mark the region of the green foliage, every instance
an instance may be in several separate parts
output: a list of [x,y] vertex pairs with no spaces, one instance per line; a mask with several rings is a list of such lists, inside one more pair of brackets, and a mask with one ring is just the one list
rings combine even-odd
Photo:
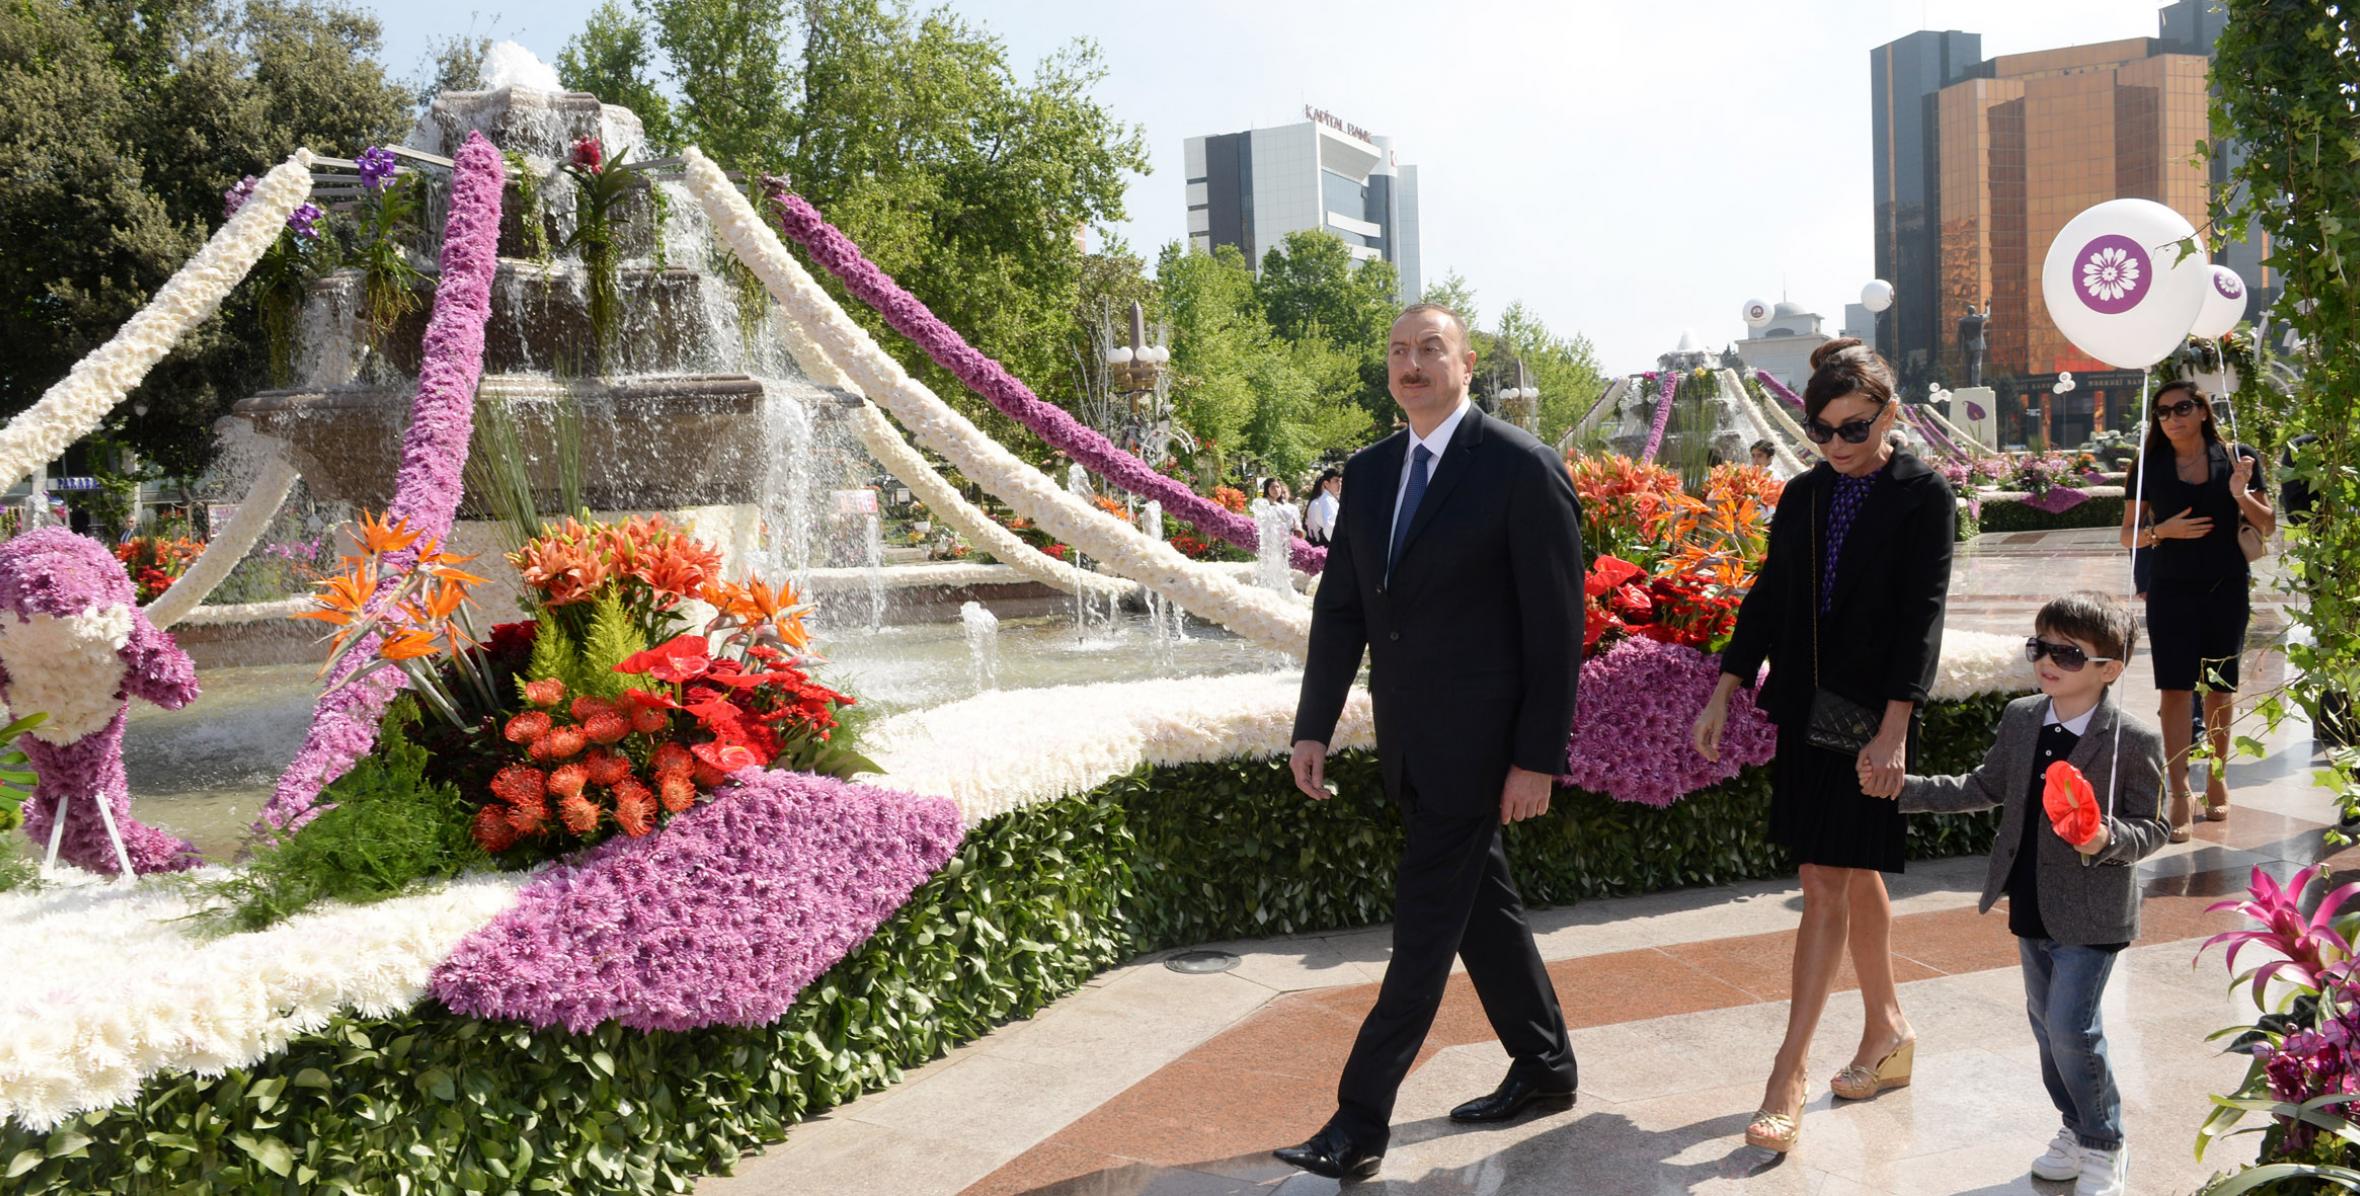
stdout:
[[23,823],[22,805],[31,796],[38,780],[25,753],[13,745],[19,737],[46,720],[46,713],[35,712],[15,719],[0,727],[0,831],[14,829]]
[[262,929],[325,899],[363,904],[402,894],[424,881],[452,877],[491,863],[467,833],[471,808],[453,787],[426,780],[428,751],[411,740],[408,731],[421,717],[414,699],[404,695],[390,706],[380,726],[379,747],[323,792],[323,801],[333,805],[296,833],[259,849],[248,866],[219,881],[190,881],[211,903],[204,918],[209,928],[227,933]]
[[38,865],[14,847],[0,848],[0,893],[38,886],[40,882]]
[[627,107],[640,117],[651,151],[665,153],[678,149],[671,102],[653,83],[657,46],[644,12],[626,11],[616,0],[603,0],[591,13],[582,31],[566,42],[554,66],[566,88],[593,93],[605,102]]
[[1349,355],[1359,379],[1353,397],[1379,427],[1390,427],[1399,413],[1388,388],[1385,348],[1388,330],[1402,305],[1396,296],[1398,278],[1391,263],[1378,260],[1355,264],[1344,241],[1320,229],[1291,232],[1265,254],[1254,292],[1273,332],[1284,340],[1324,339]]
[[[394,1017],[343,1016],[259,1064],[216,1078],[154,1076],[135,1100],[80,1116],[49,1136],[0,1125],[0,1160],[17,1160],[14,1192],[43,1194],[110,1190],[299,1192],[404,1190],[428,1194],[556,1190],[582,1194],[678,1191],[815,1114],[898,1080],[904,1071],[1038,1009],[1134,953],[1214,939],[1362,926],[1388,916],[1398,818],[1383,806],[1374,756],[1350,751],[1332,761],[1343,795],[1322,804],[1302,800],[1279,760],[1243,760],[1139,771],[1088,794],[992,818],[971,829],[956,856],[863,946],[808,987],[785,1018],[770,1026],[642,1035],[609,1025],[584,1036],[458,1018],[429,1004]],[[1781,874],[1791,866],[1765,841],[1766,773],[1758,769],[1660,811],[1564,792],[1550,816],[1507,832],[1520,881],[1535,904]],[[1985,698],[1927,710],[1928,770],[1963,771],[1981,757],[2005,699]],[[1987,849],[1995,817],[1913,817],[1910,855],[1925,858]]]
[[[2275,326],[2299,335],[2302,348],[2268,382],[2293,394],[2272,432],[2286,441],[2314,435],[2297,455],[2295,472],[2315,496],[2316,514],[2306,522],[2288,521],[2286,560],[2291,580],[2308,601],[2288,608],[2308,632],[2284,640],[2294,700],[2317,721],[2338,695],[2360,692],[2360,281],[2360,117],[2351,84],[2360,74],[2360,13],[2353,6],[2226,0],[2227,23],[2214,52],[2210,155],[2235,145],[2228,158],[2234,186],[2215,189],[2212,226],[2216,243],[2257,230],[2268,236],[2268,264],[2284,289],[2272,312]],[[2345,820],[2360,817],[2360,754],[2347,747],[2334,756]]]
[[594,601],[587,629],[580,642],[575,674],[567,680],[569,691],[576,695],[621,698],[631,679],[614,671],[624,660],[650,647],[649,637],[618,598],[609,593]]
[[[222,192],[245,174],[262,172],[301,144],[347,154],[407,126],[408,98],[375,61],[379,43],[376,19],[340,2],[159,0],[113,5],[24,0],[0,10],[0,202],[0,244],[46,247],[0,275],[0,417],[27,407],[80,357],[112,335],[222,222]],[[268,354],[254,287],[244,288],[152,370],[132,395],[149,409],[127,423],[128,443],[173,474],[195,474],[212,451],[211,423],[261,378]]]
[[1990,533],[2078,528],[2117,528],[2124,517],[2125,499],[2119,496],[2090,498],[2060,513],[2047,512],[2020,500],[1983,498],[1977,524],[1980,531]]

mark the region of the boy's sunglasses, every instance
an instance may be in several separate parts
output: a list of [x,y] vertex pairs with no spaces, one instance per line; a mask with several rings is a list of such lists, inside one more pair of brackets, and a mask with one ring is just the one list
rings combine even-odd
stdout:
[[2185,418],[2198,412],[2204,406],[2198,400],[2184,399],[2176,402],[2167,403],[2161,402],[2156,403],[2153,409],[2155,417],[2159,420],[2168,416]]
[[1806,434],[1813,443],[1824,445],[1839,436],[1847,443],[1860,444],[1868,439],[1877,417],[1849,421],[1839,426],[1832,427],[1814,416],[1808,422],[1805,429]]
[[2068,672],[2079,672],[2087,663],[2111,663],[2115,658],[2091,657],[2082,649],[2071,644],[2053,643],[2034,636],[2025,640],[2024,651],[2026,662],[2037,662],[2045,655],[2054,661],[2058,667]]

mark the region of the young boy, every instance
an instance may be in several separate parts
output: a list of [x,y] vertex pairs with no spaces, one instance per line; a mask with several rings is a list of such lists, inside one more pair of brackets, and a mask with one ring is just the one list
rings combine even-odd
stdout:
[[[2137,626],[2125,606],[2103,595],[2074,592],[2050,601],[2039,613],[2025,655],[2035,666],[2042,694],[2010,703],[1982,766],[1963,777],[1909,777],[1899,798],[1904,811],[1960,812],[2005,807],[1979,908],[1987,913],[2003,891],[2009,898],[2009,929],[2018,937],[2031,1026],[2039,1049],[2043,1080],[2064,1124],[2048,1151],[2030,1166],[2036,1178],[2077,1181],[2078,1196],[2122,1196],[2127,1166],[2119,1097],[2110,1068],[2098,1006],[2117,953],[2136,938],[2139,908],[2135,863],[2164,845],[2170,830],[2158,814],[2164,764],[2160,737],[2152,728],[2121,713],[2110,689],[2131,656]],[[2086,842],[2068,844],[2046,813],[2043,799],[2047,767],[2062,759],[2085,775],[2105,816]]]

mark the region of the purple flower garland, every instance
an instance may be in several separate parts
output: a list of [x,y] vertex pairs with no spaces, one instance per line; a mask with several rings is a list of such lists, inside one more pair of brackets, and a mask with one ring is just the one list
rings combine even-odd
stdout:
[[1756,379],[1766,391],[1792,407],[1801,409],[1805,406],[1801,397],[1765,370],[1756,369],[1755,374]]
[[1738,775],[1742,768],[1768,763],[1775,753],[1776,731],[1745,688],[1732,695],[1719,762],[1704,759],[1691,746],[1690,735],[1696,713],[1703,708],[1720,675],[1719,658],[1688,647],[1633,636],[1592,658],[1582,667],[1570,756],[1562,783],[1636,804],[1667,808],[1683,796]]
[[[1116,446],[1057,407],[1041,399],[999,363],[969,345],[963,338],[864,256],[858,246],[776,178],[765,180],[784,231],[855,295],[1000,412],[1013,419],[1096,474],[1131,493],[1160,502],[1164,512],[1239,547],[1254,551],[1259,541],[1254,522],[1199,495]],[[1293,538],[1290,556],[1293,567],[1315,574],[1323,569],[1327,550]]]
[[[505,165],[501,153],[479,132],[472,132],[457,154],[441,257],[441,275],[423,345],[423,360],[388,517],[437,542],[449,535],[460,499],[476,389],[482,373],[484,339],[497,254]],[[281,777],[255,828],[263,833],[299,827],[313,815],[319,792],[371,749],[383,708],[402,684],[398,670],[381,670],[356,684],[338,685],[374,655],[374,635],[343,656],[317,706],[303,745]],[[389,561],[379,593],[396,585],[416,554]]]
[[785,1014],[802,988],[867,940],[955,851],[964,833],[954,803],[802,773],[747,771],[709,802],[675,819],[659,835],[612,839],[526,885],[516,905],[466,939],[435,969],[428,988],[434,998],[461,1015],[587,1032],[609,1021],[645,1031],[767,1025]]
[[1659,387],[1659,403],[1641,459],[1643,463],[1653,463],[1664,438],[1679,386],[1680,372],[1676,370],[1665,370],[1657,375]]

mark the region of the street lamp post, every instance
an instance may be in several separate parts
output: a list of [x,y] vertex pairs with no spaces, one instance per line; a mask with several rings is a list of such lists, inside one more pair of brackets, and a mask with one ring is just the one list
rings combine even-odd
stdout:
[[1112,329],[1102,332],[1100,348],[1108,390],[1125,405],[1120,432],[1124,447],[1153,467],[1162,462],[1176,433],[1186,439],[1186,432],[1173,429],[1169,399],[1169,332],[1157,328],[1157,340],[1151,341],[1142,304],[1132,301],[1126,339]]
[[1524,364],[1518,360],[1516,368],[1516,384],[1506,388],[1494,387],[1494,414],[1507,421],[1537,435],[1537,424],[1539,389],[1530,385]]

